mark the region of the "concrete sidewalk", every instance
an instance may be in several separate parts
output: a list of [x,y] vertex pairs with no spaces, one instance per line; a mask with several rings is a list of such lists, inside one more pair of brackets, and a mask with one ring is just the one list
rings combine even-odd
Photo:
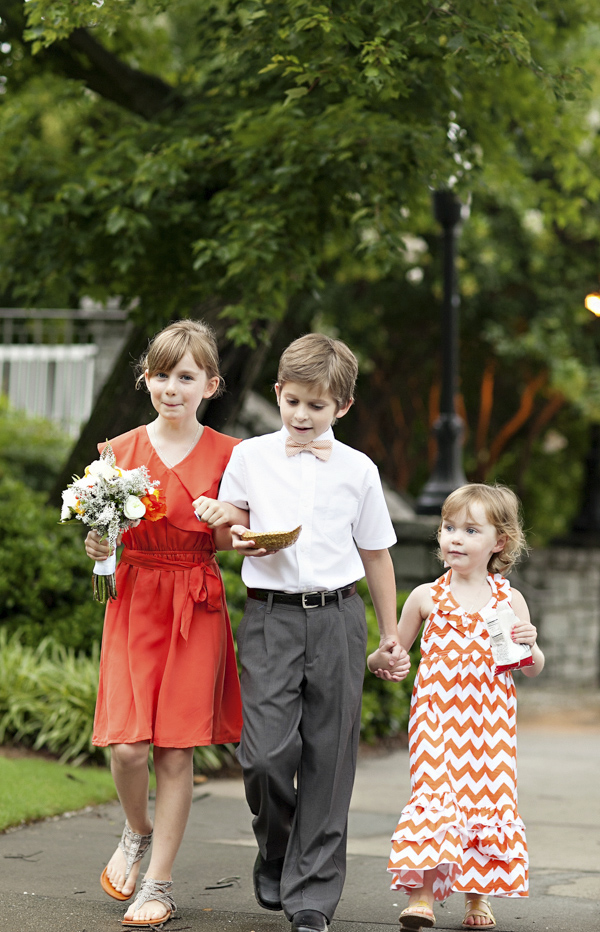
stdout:
[[[527,899],[497,899],[492,903],[500,931],[507,932],[600,932],[600,694],[562,695],[524,688],[520,694],[519,733],[519,776],[520,810],[526,824],[531,866],[531,896]],[[102,892],[97,878],[121,834],[123,817],[116,803],[0,834],[0,932],[117,932],[124,910]],[[214,780],[196,788],[189,826],[177,861],[175,893],[181,916],[165,927],[172,932],[290,932],[283,915],[260,910],[253,897],[251,875],[256,848],[240,780]],[[409,793],[407,750],[390,753],[370,752],[361,755],[350,818],[348,872],[344,894],[332,925],[332,932],[385,932],[385,928],[398,929],[397,917],[407,898],[390,891],[386,868],[390,836]],[[463,914],[462,897],[454,896],[436,909],[438,930],[459,930]]]

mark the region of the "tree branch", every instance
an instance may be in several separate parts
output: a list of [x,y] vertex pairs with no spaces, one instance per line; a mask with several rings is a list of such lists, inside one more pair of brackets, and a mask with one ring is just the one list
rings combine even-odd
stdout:
[[519,408],[512,418],[504,424],[491,445],[487,465],[488,470],[494,465],[508,441],[530,417],[533,408],[533,404],[536,393],[546,381],[548,375],[544,372],[527,384],[522,394]]
[[[38,53],[35,60],[68,78],[83,81],[90,90],[147,120],[152,119],[167,108],[177,108],[183,105],[183,99],[175,89],[158,77],[130,67],[117,56],[108,50],[85,29],[77,29],[65,40],[57,43]],[[0,0],[0,15],[3,33],[8,39],[19,40],[27,49],[27,44],[23,37],[26,26],[22,4],[11,0]]]

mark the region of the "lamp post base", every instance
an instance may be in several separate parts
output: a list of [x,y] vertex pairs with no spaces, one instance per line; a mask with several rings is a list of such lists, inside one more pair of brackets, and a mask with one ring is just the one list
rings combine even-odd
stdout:
[[425,515],[439,515],[444,501],[450,493],[467,482],[462,466],[462,440],[464,429],[462,418],[456,414],[442,414],[433,425],[433,431],[436,437],[438,446],[438,454],[436,464],[432,474],[419,496],[415,506],[415,513]]

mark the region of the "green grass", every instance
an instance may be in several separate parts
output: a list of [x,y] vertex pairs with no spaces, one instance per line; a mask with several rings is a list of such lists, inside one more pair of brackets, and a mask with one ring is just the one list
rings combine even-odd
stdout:
[[25,821],[32,821],[116,799],[116,794],[110,770],[100,767],[74,767],[38,758],[5,758],[0,756],[0,831]]

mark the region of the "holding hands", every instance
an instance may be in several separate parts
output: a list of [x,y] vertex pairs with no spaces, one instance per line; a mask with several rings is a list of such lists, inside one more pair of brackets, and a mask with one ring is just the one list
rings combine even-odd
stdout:
[[368,669],[379,678],[390,681],[399,682],[405,679],[410,669],[410,657],[406,651],[392,635],[381,639],[379,648],[368,656],[367,663]]

